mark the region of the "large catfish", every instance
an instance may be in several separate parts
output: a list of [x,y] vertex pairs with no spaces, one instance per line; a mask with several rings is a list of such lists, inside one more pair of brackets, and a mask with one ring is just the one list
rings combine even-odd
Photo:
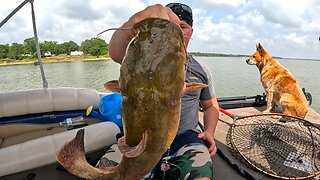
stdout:
[[198,83],[190,84],[185,85],[185,64],[187,59],[186,50],[184,45],[182,32],[179,26],[167,20],[155,18],[149,18],[137,23],[134,27],[136,30],[137,34],[129,44],[126,54],[120,69],[120,76],[119,81],[110,81],[105,84],[106,88],[114,90],[120,90],[123,97],[122,110],[124,129],[124,137],[119,139],[118,144],[119,148],[123,155],[122,159],[118,165],[114,167],[104,167],[101,169],[93,167],[87,163],[84,152],[83,137],[84,131],[80,130],[74,140],[64,145],[57,154],[57,160],[71,173],[82,178],[91,179],[141,179],[152,170],[161,158],[163,154],[169,147],[177,133],[179,122],[181,107],[181,97],[187,92],[206,87],[206,85]]

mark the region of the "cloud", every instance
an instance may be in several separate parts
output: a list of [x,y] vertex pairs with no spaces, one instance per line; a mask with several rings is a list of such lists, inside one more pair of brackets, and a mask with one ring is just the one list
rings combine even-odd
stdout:
[[[84,21],[90,21],[98,20],[102,18],[103,18],[104,14],[103,12],[95,10],[90,3],[89,4],[87,0],[77,0],[77,2],[76,3],[72,1],[59,1],[55,3],[55,8],[53,9],[56,13],[56,14],[61,16],[65,18],[71,18],[78,19]],[[60,8],[63,7],[65,8]]]
[[[192,39],[189,44],[188,50],[193,51],[235,54],[250,54],[254,51],[256,43],[261,42],[268,51],[274,56],[306,58],[315,58],[320,59],[319,47],[320,25],[320,4],[315,0],[280,0],[199,0],[197,1],[185,0],[180,2],[188,4],[193,8],[194,20],[194,33]],[[160,2],[155,0],[131,0],[129,5],[129,1],[125,0],[108,1],[104,0],[48,0],[44,1],[38,0],[34,2],[38,32],[40,40],[51,40],[61,42],[72,40],[80,44],[83,40],[94,37],[100,32],[106,29],[120,26],[132,15],[148,6]],[[11,19],[0,30],[0,44],[16,42],[21,43],[25,39],[33,36],[31,20],[30,6],[28,3]],[[4,5],[0,7],[0,19],[3,19],[7,15],[23,1],[21,0],[10,0]],[[109,31],[100,36],[108,42],[113,32]],[[173,1],[165,0],[160,3],[164,5]]]
[[[63,42],[71,40],[80,44],[83,40],[94,37],[100,32],[108,28],[119,27],[128,18],[137,11],[146,7],[147,5],[137,0],[131,0],[132,5],[128,6],[128,2],[124,0],[120,0],[107,2],[102,0],[81,0],[77,1],[67,0],[56,0],[56,1],[49,3],[50,1],[34,1],[35,12],[39,38],[41,40],[52,40],[60,42]],[[31,20],[30,5],[28,3],[0,29],[0,44],[16,42],[21,43],[26,39],[33,36]],[[0,19],[3,19],[7,15],[21,3],[20,0],[14,0],[2,11],[3,5],[0,9]],[[111,31],[103,35],[103,38],[109,39],[112,33]]]
[[304,44],[306,37],[307,36],[299,36],[301,37],[297,36],[297,34],[295,33],[291,33],[288,35],[284,35],[283,37],[289,41],[291,41],[293,43],[300,45],[304,45]]
[[246,0],[198,0],[197,2],[203,6],[208,8],[208,7],[212,8],[213,7],[238,7],[245,4],[246,2]]
[[302,20],[301,16],[304,15],[305,10],[305,6],[304,1],[291,0],[289,4],[288,1],[268,0],[257,0],[255,1],[250,1],[251,7],[259,12],[264,16],[267,21],[270,21],[276,24],[279,24],[286,27],[297,27],[297,28],[301,27],[303,23],[303,18]]

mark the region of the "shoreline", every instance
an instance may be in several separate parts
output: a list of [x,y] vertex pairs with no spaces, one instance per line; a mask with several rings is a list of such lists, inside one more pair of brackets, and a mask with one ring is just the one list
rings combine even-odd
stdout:
[[[82,56],[72,56],[68,55],[66,56],[59,56],[45,57],[41,59],[43,64],[50,63],[71,62],[80,61],[96,61],[111,60],[111,58],[107,56],[100,57]],[[14,61],[8,60],[4,60],[0,61],[0,66],[20,65],[22,65],[33,64],[39,61],[37,60],[39,59],[29,59],[25,60],[12,60]]]

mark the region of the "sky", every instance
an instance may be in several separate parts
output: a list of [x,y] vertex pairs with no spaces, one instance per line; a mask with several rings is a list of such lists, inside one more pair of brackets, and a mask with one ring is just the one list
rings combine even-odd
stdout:
[[[195,0],[187,0],[185,1],[174,1],[187,4],[193,9],[194,23],[194,29],[192,38],[189,44],[188,51],[195,52],[200,52],[250,55],[254,52],[257,43],[261,43],[264,48],[273,56],[288,58],[311,59],[316,59],[320,60],[320,43],[319,39],[320,33],[320,3],[315,0]],[[86,39],[94,38],[100,32],[106,29],[119,27],[135,13],[142,10],[150,5],[157,4],[165,5],[173,1],[136,0],[34,0],[35,13],[39,40],[56,41],[60,43],[68,41],[73,41],[79,44]],[[31,7],[29,2],[7,22],[0,30],[0,44],[23,43],[24,40],[33,36],[31,13]],[[24,0],[0,0],[2,5],[0,7],[0,19],[1,21]],[[113,32],[111,31],[105,33],[100,37],[108,43]]]

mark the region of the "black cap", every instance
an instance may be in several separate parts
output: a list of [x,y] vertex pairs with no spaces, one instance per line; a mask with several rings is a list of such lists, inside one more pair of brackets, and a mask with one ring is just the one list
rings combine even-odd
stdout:
[[179,17],[179,19],[184,21],[190,25],[192,28],[193,24],[192,9],[187,5],[179,3],[170,3],[165,6],[168,7]]

